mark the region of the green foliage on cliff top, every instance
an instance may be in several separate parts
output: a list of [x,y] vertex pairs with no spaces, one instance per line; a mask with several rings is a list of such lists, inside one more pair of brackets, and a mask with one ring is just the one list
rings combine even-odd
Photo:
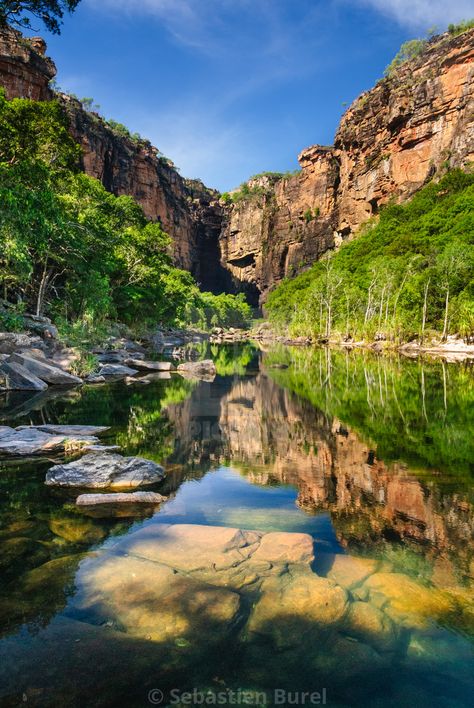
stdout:
[[394,75],[399,67],[408,61],[420,55],[424,50],[427,44],[427,40],[421,39],[413,39],[404,43],[392,61],[387,67],[384,72],[385,76],[390,77]]
[[400,340],[425,334],[431,329],[447,335],[451,332],[471,337],[474,333],[474,176],[455,169],[438,182],[426,186],[406,205],[391,205],[383,209],[378,224],[369,224],[357,239],[344,245],[331,258],[317,263],[310,269],[294,279],[285,281],[270,294],[266,307],[270,318],[277,324],[288,327],[293,334],[328,336],[334,333],[368,337],[380,332],[391,338]]
[[[230,192],[226,192],[221,195],[221,200],[227,204],[235,204],[261,198],[273,196],[273,186],[282,179],[287,179],[299,174],[300,170],[296,170],[284,173],[267,171],[254,175],[245,182],[241,184],[237,190]],[[265,178],[266,184],[252,184],[256,181]]]
[[147,221],[140,206],[129,197],[117,197],[107,192],[100,182],[78,171],[79,148],[68,134],[66,118],[57,102],[34,102],[24,99],[7,100],[0,91],[0,269],[0,286],[3,299],[21,303],[40,314],[46,311],[55,318],[86,323],[100,323],[107,319],[117,319],[126,323],[155,323],[212,325],[245,324],[250,317],[250,308],[239,298],[201,293],[191,275],[174,267],[171,258],[171,240],[158,224]]
[[455,36],[461,34],[470,29],[474,28],[474,18],[462,21],[458,24],[450,24],[448,27],[448,31],[450,35]]

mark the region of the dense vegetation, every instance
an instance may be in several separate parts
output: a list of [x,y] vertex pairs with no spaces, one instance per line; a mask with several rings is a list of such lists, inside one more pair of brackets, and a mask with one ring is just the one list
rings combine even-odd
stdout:
[[18,304],[18,309],[33,309],[38,315],[47,313],[57,320],[80,323],[100,323],[109,318],[136,325],[140,323],[193,324],[201,326],[247,324],[251,311],[242,297],[201,293],[190,274],[174,267],[171,260],[171,242],[159,224],[147,221],[141,208],[128,196],[117,197],[107,192],[100,182],[78,171],[79,148],[69,136],[67,119],[57,102],[35,102],[24,99],[6,100],[4,94],[0,94],[0,277],[0,288],[4,300]]
[[334,335],[365,337],[381,336],[399,341],[415,337],[422,339],[434,330],[446,338],[451,332],[472,338],[474,331],[474,175],[455,170],[419,191],[410,202],[404,205],[391,204],[382,210],[378,223],[369,223],[357,239],[344,245],[331,258],[319,262],[298,277],[285,281],[271,293],[267,303],[268,314],[275,324],[289,328],[293,335],[310,335],[329,338]]

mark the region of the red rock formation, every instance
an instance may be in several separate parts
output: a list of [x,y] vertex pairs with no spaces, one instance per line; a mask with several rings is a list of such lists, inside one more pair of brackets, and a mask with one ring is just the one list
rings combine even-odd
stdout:
[[294,275],[316,260],[320,254],[339,245],[343,240],[349,238],[390,199],[405,200],[432,178],[440,174],[448,167],[464,167],[474,160],[474,29],[454,38],[446,35],[432,39],[421,56],[402,66],[394,76],[379,81],[375,88],[361,95],[344,115],[336,135],[334,147],[312,146],[299,155],[301,173],[268,186],[264,196],[253,196],[231,207],[227,226],[221,237],[222,262],[231,272],[237,283],[251,284],[263,294],[285,276]]
[[0,31],[0,85],[5,88],[7,98],[24,97],[36,100],[47,100],[51,98],[52,94],[48,84],[56,76],[56,68],[53,62],[44,56],[46,49],[46,44],[41,38],[37,37],[28,40],[22,37],[21,33],[10,28]]
[[78,100],[63,94],[53,94],[48,84],[57,72],[52,60],[43,57],[47,46],[41,38],[24,39],[19,32],[9,29],[0,33],[0,79],[8,98],[22,97],[40,100],[60,99],[69,115],[72,135],[83,148],[82,167],[86,173],[100,180],[109,191],[117,195],[130,195],[140,204],[149,219],[161,222],[164,229],[173,239],[175,264],[192,272],[206,289],[224,288],[224,280],[219,263],[218,238],[221,229],[222,211],[218,201],[218,193],[205,187],[201,182],[184,180],[174,167],[149,142],[122,135],[107,124],[99,115],[86,111]]
[[[111,192],[134,196],[150,219],[159,219],[174,241],[175,263],[191,271],[206,289],[246,291],[254,301],[264,301],[268,290],[284,277],[295,275],[353,234],[390,199],[406,200],[427,181],[449,167],[463,167],[474,160],[474,29],[455,37],[445,35],[432,39],[419,57],[401,67],[394,76],[381,80],[375,87],[358,98],[344,115],[332,147],[313,146],[300,153],[301,173],[278,181],[263,177],[253,184],[259,192],[226,209],[225,224],[217,193],[186,181],[150,144],[119,135],[97,116],[84,111],[80,103],[69,98],[63,98],[71,117],[71,131],[84,148],[84,171],[100,179]],[[0,78],[9,98],[21,96],[44,100],[51,97],[48,81],[56,75],[53,63],[44,57],[45,45],[39,38],[28,41],[9,29],[0,35]]]

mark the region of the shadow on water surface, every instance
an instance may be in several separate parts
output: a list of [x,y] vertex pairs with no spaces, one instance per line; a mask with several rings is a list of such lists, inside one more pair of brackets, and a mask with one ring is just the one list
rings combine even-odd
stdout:
[[[57,423],[111,425],[110,441],[119,443],[126,454],[138,454],[164,463],[169,475],[159,489],[170,498],[150,519],[92,519],[78,513],[70,499],[53,493],[42,484],[50,461],[0,464],[0,627],[1,705],[17,705],[25,692],[30,705],[103,706],[146,705],[148,690],[246,688],[270,692],[276,687],[298,691],[328,688],[328,705],[395,706],[417,704],[421,706],[469,705],[474,667],[467,638],[474,633],[472,583],[474,573],[472,484],[474,393],[472,367],[385,359],[358,353],[278,349],[263,354],[258,371],[254,350],[214,349],[221,373],[213,384],[174,379],[139,387],[117,384],[46,397],[12,398],[3,407],[4,424]],[[124,579],[129,561],[117,550],[138,532],[154,534],[169,523],[309,533],[315,542],[314,573],[283,569],[276,587],[265,586],[260,567],[248,587],[223,587],[201,576],[183,580],[182,569],[140,567],[143,581],[138,587],[111,584],[109,593],[90,604],[91,581],[120,559],[116,577]],[[346,597],[341,617],[313,622],[303,598],[318,575]]]

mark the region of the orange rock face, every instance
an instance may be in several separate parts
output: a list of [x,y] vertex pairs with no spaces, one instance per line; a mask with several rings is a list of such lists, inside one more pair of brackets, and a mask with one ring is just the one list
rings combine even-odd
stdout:
[[[254,303],[263,302],[269,290],[283,278],[295,275],[350,237],[390,199],[404,201],[432,178],[440,175],[449,167],[464,167],[474,161],[474,29],[453,38],[448,35],[434,38],[420,56],[401,67],[395,76],[379,81],[375,88],[359,96],[343,117],[332,147],[313,146],[300,153],[301,173],[284,179],[258,178],[258,194],[225,208],[220,205],[217,194],[200,183],[184,180],[152,145],[119,135],[97,116],[84,110],[79,102],[66,96],[62,98],[71,118],[71,132],[83,148],[83,169],[100,180],[109,191],[134,197],[150,219],[160,221],[173,240],[175,264],[192,272],[206,290],[232,290],[246,292]],[[9,29],[0,33],[0,80],[9,98],[24,97],[45,101],[53,97],[48,85],[56,72],[54,64],[44,56],[46,46],[40,38],[25,40],[18,32]]]
[[35,100],[48,100],[53,96],[48,84],[56,76],[56,68],[53,62],[44,56],[46,45],[40,38],[24,39],[20,33],[10,28],[0,31],[0,84],[5,90],[7,99],[12,99],[18,97],[23,97]]
[[263,197],[248,199],[231,207],[227,226],[221,236],[222,261],[237,283],[253,284],[264,300],[269,289],[284,277],[296,275],[329,249],[337,248],[343,240],[351,238],[363,223],[378,213],[380,207],[393,198],[402,201],[410,197],[430,179],[439,175],[448,167],[465,167],[474,160],[474,29],[454,38],[447,36],[435,38],[420,57],[402,66],[395,76],[381,80],[372,90],[361,95],[346,112],[336,134],[334,147],[311,146],[300,154],[301,173],[272,186]]

